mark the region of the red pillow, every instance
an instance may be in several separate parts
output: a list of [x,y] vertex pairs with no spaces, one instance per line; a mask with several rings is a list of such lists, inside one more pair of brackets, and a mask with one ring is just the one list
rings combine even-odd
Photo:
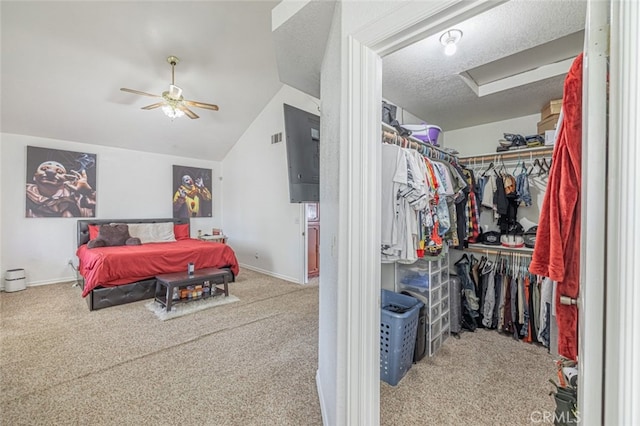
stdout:
[[99,225],[90,225],[88,226],[89,230],[89,240],[93,240],[97,238],[99,233]]
[[189,224],[175,224],[174,227],[174,235],[176,240],[190,239]]

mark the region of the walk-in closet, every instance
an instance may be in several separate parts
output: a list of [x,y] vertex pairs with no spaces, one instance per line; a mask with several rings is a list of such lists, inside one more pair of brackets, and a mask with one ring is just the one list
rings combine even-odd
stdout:
[[[582,64],[585,42],[586,3],[580,2],[544,2],[507,1],[462,22],[450,22],[428,37],[383,58],[381,169],[381,289],[415,298],[416,333],[410,365],[401,365],[409,356],[388,345],[381,330],[381,356],[386,360],[395,349],[399,367],[401,379],[391,382],[382,375],[380,398],[382,424],[393,424],[388,408],[401,406],[428,424],[573,424],[581,417],[577,403],[578,364],[577,281],[569,284],[570,274],[580,256],[579,208],[580,182],[572,181],[573,165],[581,163],[572,147],[583,143],[575,129],[581,128]],[[382,306],[382,326],[389,315]],[[572,230],[554,229],[558,222]],[[567,250],[557,255],[553,250],[560,246]],[[401,321],[403,313],[395,313],[395,321]]]

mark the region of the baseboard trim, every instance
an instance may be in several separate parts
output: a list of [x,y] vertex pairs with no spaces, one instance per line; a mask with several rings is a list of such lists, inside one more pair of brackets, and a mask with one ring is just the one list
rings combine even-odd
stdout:
[[[28,281],[26,285],[27,288],[48,285],[57,284],[61,284],[66,283],[73,284],[77,283],[77,279],[73,277],[65,277],[57,279],[52,280],[32,281]],[[4,282],[0,287],[0,292],[5,290]]]
[[284,275],[280,274],[250,265],[245,264],[243,263],[238,264],[241,268],[245,268],[253,271],[258,272],[277,278],[282,279],[286,281],[292,282],[296,284],[301,284],[298,279],[294,278]]

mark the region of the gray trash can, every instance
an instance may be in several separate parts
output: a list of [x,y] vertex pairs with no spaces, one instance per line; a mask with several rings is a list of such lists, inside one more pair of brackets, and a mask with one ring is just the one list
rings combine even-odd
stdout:
[[26,289],[26,278],[24,269],[11,269],[6,271],[5,277],[4,288],[5,292],[13,292],[22,290]]

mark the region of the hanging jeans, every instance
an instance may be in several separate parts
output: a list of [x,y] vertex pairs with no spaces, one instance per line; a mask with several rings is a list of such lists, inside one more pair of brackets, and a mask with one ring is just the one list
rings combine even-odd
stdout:
[[504,298],[504,290],[503,286],[504,276],[504,271],[496,272],[495,281],[495,285],[496,299],[492,324],[491,328],[495,329],[500,328],[503,320]]
[[457,274],[460,279],[464,297],[463,302],[463,308],[471,317],[475,319],[479,317],[478,308],[479,310],[479,301],[476,295],[475,287],[470,277],[470,264],[466,257],[464,257],[455,263]]
[[492,328],[493,319],[493,315],[496,303],[496,295],[495,280],[496,282],[495,268],[489,260],[483,270],[483,281],[486,286],[486,291],[484,296],[483,311],[483,316],[482,323],[487,328]]
[[520,286],[519,290],[522,295],[522,325],[520,331],[520,337],[525,338],[529,335],[529,306],[528,291],[524,290],[529,287],[528,279],[521,275],[520,279]]
[[476,178],[475,192],[476,192],[478,202],[481,203],[484,193],[484,187],[486,183],[487,178],[483,176]]
[[510,282],[510,298],[511,318],[511,322],[509,330],[512,334],[514,338],[518,339],[518,304],[517,300],[518,296],[518,286],[517,277],[512,276]]
[[518,198],[520,205],[528,206],[532,206],[532,198],[530,192],[528,177],[527,173],[521,173],[516,176],[516,191],[518,195]]
[[543,343],[544,346],[549,347],[550,345],[551,314],[553,298],[553,282],[550,278],[546,277],[542,280],[541,288],[540,315],[541,322],[538,332],[538,340]]

